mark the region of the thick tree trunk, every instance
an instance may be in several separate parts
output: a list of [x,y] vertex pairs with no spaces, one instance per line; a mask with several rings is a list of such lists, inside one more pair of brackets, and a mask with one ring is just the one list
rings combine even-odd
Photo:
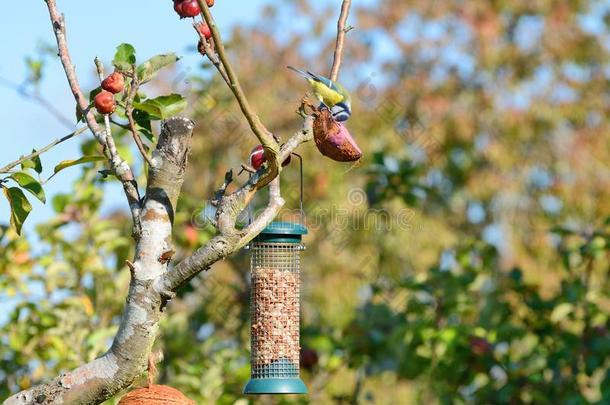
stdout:
[[157,335],[159,319],[166,302],[173,295],[156,287],[162,283],[156,282],[166,273],[168,258],[172,251],[172,226],[175,207],[184,178],[194,125],[188,118],[173,118],[164,123],[158,144],[152,159],[146,196],[142,205],[141,224],[141,234],[136,246],[136,256],[133,264],[129,263],[132,275],[126,304],[119,330],[109,351],[100,358],[62,375],[47,383],[22,392],[7,399],[4,403],[8,405],[41,404],[97,404],[111,397],[131,384],[136,377],[145,371],[149,354]]

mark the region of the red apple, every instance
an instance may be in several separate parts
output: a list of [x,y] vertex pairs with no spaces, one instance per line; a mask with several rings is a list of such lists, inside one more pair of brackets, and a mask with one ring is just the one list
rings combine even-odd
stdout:
[[[252,151],[249,158],[250,162],[250,166],[257,170],[261,167],[266,160],[263,147],[262,145],[257,145]],[[284,167],[291,163],[291,156],[289,156],[283,161],[282,166]]]
[[115,103],[114,96],[110,91],[103,90],[98,94],[94,97],[94,103],[95,107],[100,114],[110,114],[114,111],[116,107]]
[[262,145],[257,145],[252,151],[250,155],[250,165],[256,170],[258,170],[263,164],[266,160],[263,147]]
[[198,31],[204,38],[209,39],[212,37],[212,34],[209,26],[204,22],[198,22],[196,26]]
[[114,94],[120,93],[124,87],[124,79],[123,75],[117,72],[114,72],[101,82],[101,88]]
[[174,0],[174,9],[178,15],[182,18],[195,17],[200,14],[201,10],[197,1],[198,0]]
[[492,352],[493,348],[492,344],[488,342],[485,338],[474,336],[469,336],[469,344],[471,349],[474,354],[478,356],[482,356],[488,354]]

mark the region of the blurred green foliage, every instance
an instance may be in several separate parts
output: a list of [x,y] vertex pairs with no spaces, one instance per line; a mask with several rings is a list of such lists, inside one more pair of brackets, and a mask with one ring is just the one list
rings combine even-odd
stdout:
[[[169,306],[156,348],[165,354],[157,381],[174,386],[201,404],[401,404],[610,404],[610,286],[608,280],[610,249],[610,148],[608,112],[608,4],[601,1],[499,1],[485,2],[393,0],[355,5],[340,81],[353,92],[355,116],[347,124],[366,155],[356,167],[343,166],[321,157],[312,145],[304,145],[307,223],[310,229],[303,258],[302,372],[311,394],[305,397],[244,398],[240,391],[248,379],[248,258],[245,252],[220,263],[191,282]],[[3,228],[0,241],[0,298],[11,298],[18,304],[0,333],[0,396],[5,396],[104,353],[117,327],[129,276],[123,261],[133,255],[126,213],[99,213],[106,185],[95,162],[67,192],[51,199],[58,216],[37,227],[38,235],[24,239]],[[268,128],[285,139],[300,126],[295,110],[306,85],[281,67],[290,64],[325,73],[333,44],[336,5],[315,6],[300,0],[267,7],[257,25],[234,27],[228,47],[251,101]],[[213,230],[200,217],[227,169],[245,161],[255,142],[224,83],[206,62],[194,78],[178,69],[173,80],[151,82],[161,88],[189,94],[189,113],[197,123],[191,164],[176,216],[177,261],[210,238]],[[298,202],[298,172],[293,164],[283,173],[284,219],[294,218]],[[91,141],[83,146],[85,156],[96,152]],[[130,139],[124,135],[118,142],[128,151]]]

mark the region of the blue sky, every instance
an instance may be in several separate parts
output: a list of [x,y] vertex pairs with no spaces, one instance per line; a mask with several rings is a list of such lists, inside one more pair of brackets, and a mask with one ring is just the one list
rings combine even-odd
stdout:
[[[66,18],[69,45],[81,84],[84,90],[94,87],[93,58],[98,55],[108,66],[117,45],[124,41],[135,45],[140,61],[159,53],[175,51],[183,57],[178,68],[186,70],[195,67],[200,58],[187,50],[195,41],[190,20],[179,20],[169,0],[158,1],[106,1],[103,7],[94,7],[92,2],[58,0],[58,6]],[[2,148],[0,148],[0,166],[5,164],[68,133],[68,129],[42,108],[18,95],[15,91],[0,86],[0,100],[3,100],[0,110]],[[0,25],[0,36],[6,40],[0,41],[0,77],[20,83],[26,76],[25,56],[36,56],[37,45],[42,42],[55,45],[47,10],[42,0],[19,7],[8,7],[3,14],[3,21]],[[40,93],[52,100],[54,105],[71,117],[74,110],[74,102],[58,60],[49,60]],[[268,0],[252,0],[241,2],[219,0],[213,10],[220,27],[228,28],[235,24],[254,24],[259,11]],[[59,161],[79,157],[79,140],[71,140],[42,156],[46,176]],[[67,191],[79,170],[73,169],[64,171],[45,186],[48,196]],[[52,210],[48,202],[46,207],[36,201],[32,201],[34,209],[25,226],[26,231],[32,230],[34,225],[52,216]],[[9,216],[9,209],[7,201],[0,197],[0,223],[7,223]],[[123,198],[117,190],[110,190],[117,198],[108,198],[108,206],[123,207]],[[116,15],[111,22],[103,21],[105,10],[117,9]],[[80,136],[91,136],[87,133]]]

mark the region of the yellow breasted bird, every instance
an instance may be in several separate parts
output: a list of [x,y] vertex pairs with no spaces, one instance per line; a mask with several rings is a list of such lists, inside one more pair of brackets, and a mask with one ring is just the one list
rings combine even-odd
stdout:
[[334,82],[327,78],[313,73],[309,71],[304,71],[288,65],[288,68],[298,73],[307,79],[311,86],[314,94],[331,112],[333,117],[337,121],[345,121],[349,119],[351,115],[351,99],[349,94],[345,88],[338,83]]

